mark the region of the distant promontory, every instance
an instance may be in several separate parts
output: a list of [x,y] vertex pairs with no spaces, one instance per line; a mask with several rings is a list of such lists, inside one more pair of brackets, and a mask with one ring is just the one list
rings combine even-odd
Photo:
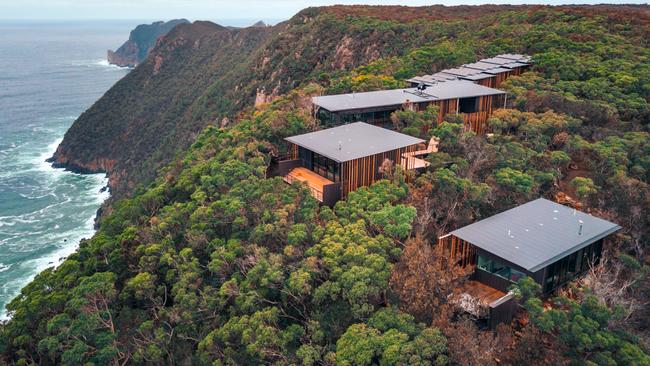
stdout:
[[135,67],[145,59],[150,51],[155,45],[158,38],[165,35],[178,24],[189,23],[187,19],[175,19],[166,22],[160,21],[149,24],[144,24],[138,25],[135,29],[131,31],[129,39],[116,51],[109,50],[107,56],[108,62],[111,64],[126,67]]

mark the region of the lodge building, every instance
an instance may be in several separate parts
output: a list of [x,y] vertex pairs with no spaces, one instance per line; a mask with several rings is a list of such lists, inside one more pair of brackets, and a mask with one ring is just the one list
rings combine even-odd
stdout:
[[338,200],[346,198],[349,192],[363,186],[368,186],[383,177],[380,167],[387,160],[408,170],[424,168],[429,164],[420,157],[436,151],[435,141],[425,148],[424,140],[362,122],[356,122],[344,125],[286,138],[288,155],[271,163],[270,175],[283,177],[287,183],[304,182],[314,198],[326,205],[333,206]]
[[416,88],[397,89],[323,96],[312,98],[316,116],[323,126],[333,126],[353,122],[362,121],[384,127],[389,128],[393,127],[390,117],[393,112],[400,109],[407,109],[415,111],[422,111],[432,104],[439,107],[438,123],[442,123],[443,117],[449,114],[457,114],[462,117],[467,129],[482,135],[486,129],[486,122],[493,110],[505,107],[506,99],[506,92],[483,86],[464,80],[451,80],[446,82],[424,87],[424,89]]
[[615,224],[554,202],[540,198],[451,232],[438,240],[438,248],[441,255],[448,255],[456,265],[473,268],[473,273],[463,292],[473,297],[488,310],[481,313],[489,319],[492,327],[501,322],[509,322],[515,312],[513,296],[509,291],[510,286],[526,275],[540,285],[544,294],[548,294],[585,273],[591,266],[598,263],[603,247],[609,236],[622,228]]
[[477,62],[463,65],[457,68],[445,69],[431,75],[427,75],[417,76],[407,80],[414,87],[421,84],[428,85],[434,85],[440,82],[444,82],[457,79],[470,81],[485,86],[493,88],[498,88],[502,82],[510,76],[519,75],[527,70],[531,65],[531,57],[518,54],[502,54],[491,58],[482,59]]
[[531,57],[515,54],[504,54],[455,68],[443,70],[432,75],[419,76],[406,80],[411,83],[411,88],[321,96],[312,98],[314,113],[323,126],[329,127],[352,122],[362,121],[392,129],[391,114],[397,110],[404,109],[421,111],[434,104],[439,107],[438,123],[441,123],[445,116],[451,114],[459,115],[463,120],[466,130],[470,130],[478,134],[485,134],[487,130],[486,122],[494,110],[506,107],[506,93],[496,88],[511,75],[519,75],[531,66]]
[[[438,141],[433,137],[426,147],[424,140],[392,131],[391,113],[402,108],[420,112],[432,104],[439,107],[438,124],[447,114],[461,115],[467,129],[482,135],[487,130],[486,122],[494,109],[506,107],[506,93],[494,88],[511,75],[518,75],[530,66],[530,57],[506,54],[409,80],[418,87],[411,88],[313,97],[314,111],[324,127],[337,126],[287,138],[287,155],[272,160],[270,175],[281,176],[288,183],[300,182],[305,184],[316,199],[323,204],[331,206],[359,187],[368,186],[383,177],[382,167],[387,161],[408,171],[426,168],[430,164],[424,159],[428,154],[437,152]],[[437,246],[440,256],[447,256],[451,263],[470,270],[470,279],[451,300],[478,318],[486,319],[491,329],[501,322],[510,322],[518,309],[510,287],[523,277],[529,277],[539,284],[544,294],[548,294],[585,273],[591,266],[597,264],[608,237],[621,229],[618,225],[565,206],[540,198],[451,232],[438,239]]]

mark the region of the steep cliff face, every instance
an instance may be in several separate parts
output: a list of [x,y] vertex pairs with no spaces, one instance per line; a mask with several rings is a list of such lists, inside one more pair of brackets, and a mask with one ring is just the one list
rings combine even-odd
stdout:
[[[53,157],[55,165],[82,172],[108,172],[111,190],[116,197],[122,197],[139,183],[146,183],[160,165],[172,158],[178,149],[186,146],[205,124],[215,120],[196,120],[189,111],[193,104],[218,80],[227,79],[235,67],[247,67],[238,63],[251,55],[272,33],[270,29],[258,28],[231,30],[209,22],[196,22],[192,24],[182,24],[160,40],[158,45],[147,59],[110,89],[104,96],[78,118],[68,131]],[[216,99],[206,103],[224,103]]]
[[190,23],[185,19],[176,19],[165,22],[160,21],[149,24],[138,25],[130,34],[129,39],[119,48],[115,51],[109,50],[107,56],[108,62],[115,65],[133,67],[141,63],[147,56],[150,51],[155,45],[158,38],[166,34],[177,25],[181,24]]

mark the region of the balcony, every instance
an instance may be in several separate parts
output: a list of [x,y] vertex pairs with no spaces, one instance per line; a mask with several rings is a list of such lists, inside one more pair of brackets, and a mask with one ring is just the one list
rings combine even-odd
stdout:
[[439,139],[432,137],[428,144],[427,149],[410,152],[403,153],[401,159],[401,165],[404,169],[409,170],[416,170],[428,167],[430,165],[425,159],[418,157],[433,153],[438,152]]
[[329,206],[333,206],[340,198],[340,184],[323,177],[312,171],[303,167],[294,167],[287,174],[283,176],[284,181],[290,184],[297,182],[300,182],[306,184],[312,196],[320,202]]

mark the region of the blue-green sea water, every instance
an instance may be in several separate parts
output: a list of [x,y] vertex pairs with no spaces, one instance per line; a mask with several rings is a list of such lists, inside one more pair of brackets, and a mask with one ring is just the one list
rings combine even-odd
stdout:
[[32,22],[0,22],[0,319],[7,317],[5,307],[36,274],[46,268],[58,265],[66,256],[75,251],[80,239],[92,236],[94,219],[97,210],[109,193],[99,191],[108,184],[104,175],[81,175],[54,168],[44,161],[51,155],[73,121],[129,70],[107,65],[105,58],[107,49],[115,49],[128,38],[129,31],[139,22],[51,23],[47,24]]

